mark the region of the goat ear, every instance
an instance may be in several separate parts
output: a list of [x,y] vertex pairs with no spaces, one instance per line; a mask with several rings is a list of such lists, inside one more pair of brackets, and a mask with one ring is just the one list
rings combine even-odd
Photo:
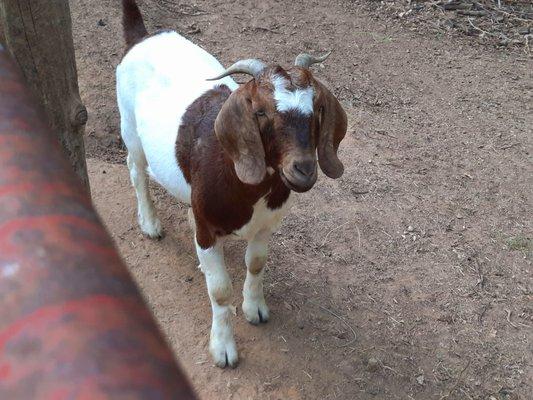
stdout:
[[253,113],[251,105],[246,99],[244,94],[246,87],[241,87],[232,93],[222,107],[215,121],[215,133],[222,146],[234,163],[236,173],[239,179],[246,184],[255,185],[259,184],[264,178],[266,173],[265,154],[257,122]]
[[337,155],[337,151],[340,143],[346,134],[347,126],[347,116],[340,103],[324,85],[315,80],[315,86],[316,92],[314,109],[318,116],[319,120],[319,136],[317,149],[319,165],[323,172],[329,177],[335,179],[341,177],[344,171],[344,167]]

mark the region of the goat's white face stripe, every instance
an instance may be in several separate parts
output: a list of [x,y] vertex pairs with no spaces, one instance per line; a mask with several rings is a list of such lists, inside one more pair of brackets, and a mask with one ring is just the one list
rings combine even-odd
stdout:
[[312,87],[310,87],[303,89],[297,89],[293,91],[288,90],[287,87],[288,81],[283,77],[278,75],[274,75],[271,80],[274,87],[274,98],[276,102],[276,107],[279,112],[285,112],[291,110],[295,110],[305,115],[309,115],[313,113],[313,99],[314,91]]

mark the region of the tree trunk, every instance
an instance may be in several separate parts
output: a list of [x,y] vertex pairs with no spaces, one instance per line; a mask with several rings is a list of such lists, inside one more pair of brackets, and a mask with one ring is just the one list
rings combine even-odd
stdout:
[[68,156],[75,171],[85,186],[89,189],[83,137],[85,124],[87,120],[87,112],[80,99],[74,50],[69,2],[65,0],[0,0],[0,19],[7,47],[19,65],[30,87],[43,106],[51,126]]
[[2,20],[0,18],[0,45],[4,45],[5,44],[5,40],[3,32]]

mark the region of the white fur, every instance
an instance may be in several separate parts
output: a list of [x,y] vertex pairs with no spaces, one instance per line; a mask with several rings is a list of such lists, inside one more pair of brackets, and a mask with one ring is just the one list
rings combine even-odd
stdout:
[[[130,172],[130,176],[133,187],[134,185],[138,203],[138,222],[142,232],[152,238],[157,238],[162,236],[162,227],[161,223],[157,217],[153,202],[150,196],[148,186],[148,178],[146,172],[146,159],[136,153],[130,151],[127,158],[127,162]],[[134,158],[137,154],[138,158]]]
[[238,360],[238,355],[234,338],[233,329],[231,321],[231,303],[233,292],[231,280],[227,272],[224,259],[223,248],[223,241],[219,241],[216,245],[211,248],[205,250],[196,244],[197,252],[200,263],[200,267],[205,276],[212,309],[212,322],[210,340],[210,351],[216,365],[220,367],[225,367],[226,365],[235,366]]
[[[243,299],[242,308],[244,316],[250,323],[255,324],[268,321],[269,317],[269,309],[265,302],[263,287],[264,268],[268,254],[268,245],[272,232],[269,228],[258,232],[254,238],[248,242],[245,258],[245,262],[247,267],[247,273],[243,288]],[[258,268],[261,271],[257,272]]]
[[[291,207],[293,198],[291,193],[285,203],[278,209],[272,210],[267,207],[266,196],[262,198],[255,204],[251,220],[239,230],[234,233],[235,236],[246,239],[248,242],[245,258],[245,262],[247,267],[247,273],[243,288],[243,299],[242,308],[244,316],[250,323],[255,324],[268,321],[269,317],[269,310],[264,297],[263,286],[264,268],[268,253],[268,243],[273,232],[277,230],[283,218]],[[257,263],[261,264],[261,271],[258,273],[250,273],[253,263]]]
[[[121,118],[122,137],[128,149],[128,164],[131,180],[137,196],[139,225],[142,231],[151,237],[160,237],[163,231],[148,189],[148,174],[182,202],[191,204],[191,187],[187,184],[176,159],[175,145],[182,117],[189,105],[205,92],[217,85],[225,84],[233,91],[239,86],[229,77],[214,82],[205,80],[224,71],[223,66],[210,54],[173,31],[156,35],[143,41],[131,49],[117,68],[117,95]],[[290,206],[290,198],[277,210],[269,210],[264,199],[260,199],[255,206],[251,220],[231,236],[248,240],[248,246],[245,259],[248,270],[243,291],[243,313],[251,323],[268,320],[269,311],[264,298],[262,282],[270,235],[278,226]],[[238,359],[231,320],[233,291],[231,281],[225,266],[223,250],[223,237],[210,249],[203,249],[197,245],[197,253],[201,268],[205,276],[212,309],[212,325],[210,343],[210,350],[216,365],[223,367],[227,365],[234,366]],[[289,92],[280,81],[276,81],[276,100],[280,111],[294,108],[304,113],[312,112],[312,89]],[[190,213],[189,218],[194,229],[194,216]]]
[[274,93],[274,98],[276,101],[276,107],[279,112],[284,112],[292,110],[295,110],[305,115],[311,115],[313,112],[313,101],[314,91],[312,87],[308,87],[303,89],[297,89],[293,91],[288,90],[287,87],[288,81],[283,77],[279,75],[274,75],[271,80],[275,90]]
[[205,80],[224,72],[224,67],[214,57],[196,45],[174,32],[165,32],[148,38],[131,49],[117,68],[117,97],[121,116],[122,136],[129,152],[135,154],[132,158],[133,162],[145,160],[154,179],[181,201],[190,204],[191,188],[186,182],[176,160],[175,147],[179,127],[183,115],[190,104],[205,92],[220,84],[226,84],[232,91],[239,87],[232,78],[226,77],[215,82]]
[[268,230],[273,233],[280,225],[281,221],[288,211],[292,203],[292,191],[288,199],[280,208],[273,210],[267,207],[266,196],[260,199],[254,206],[252,217],[248,223],[238,230],[233,233],[233,235],[248,241],[253,240],[258,233],[262,230]]

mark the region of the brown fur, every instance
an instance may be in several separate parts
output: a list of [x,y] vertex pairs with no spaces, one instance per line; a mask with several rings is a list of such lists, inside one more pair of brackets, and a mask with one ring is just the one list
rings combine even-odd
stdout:
[[263,269],[266,262],[267,258],[266,256],[262,257],[257,257],[251,260],[249,267],[248,265],[248,270],[251,274],[256,275],[260,273]]
[[135,1],[133,0],[122,0],[123,22],[124,37],[128,49],[129,49],[144,39],[148,34],[140,11]]
[[[314,79],[308,70],[298,67],[285,70],[276,66],[266,70],[261,77],[251,80],[232,93],[227,86],[221,85],[207,92],[190,105],[183,117],[176,145],[176,152],[179,165],[192,189],[191,200],[195,218],[197,243],[204,249],[213,246],[217,237],[230,234],[244,226],[252,217],[254,204],[266,195],[267,206],[272,209],[280,208],[287,199],[291,189],[299,191],[309,190],[316,180],[316,150],[321,168],[328,176],[337,177],[342,174],[343,167],[336,155],[339,144],[346,132],[346,116],[339,103],[326,88]],[[288,89],[313,85],[315,89],[315,112],[309,117],[295,112],[277,113],[270,77],[274,74],[281,74],[291,81]],[[267,166],[275,170],[271,176],[267,174]]]
[[126,44],[126,48],[124,52],[123,57],[136,45],[149,38],[167,32],[174,32],[170,29],[160,29],[150,34],[146,29],[142,15],[135,1],[136,0],[122,0],[123,13],[123,17],[122,21],[123,25],[123,31]]
[[237,177],[232,162],[214,133],[215,120],[231,93],[227,86],[221,85],[207,92],[190,105],[183,117],[176,145],[177,160],[186,180],[192,187],[192,205],[195,217],[197,242],[203,248],[211,247],[215,243],[216,237],[230,234],[243,226],[251,219],[254,204],[262,197],[270,193],[267,198],[267,205],[273,209],[281,207],[288,197],[290,191],[282,182],[278,173],[268,176],[258,185],[246,185]]
[[335,179],[339,178],[344,173],[344,167],[336,155],[339,146],[346,133],[347,127],[347,115],[338,101],[325,86],[315,80],[315,88],[316,92],[314,109],[319,111],[314,113],[318,115],[321,133],[318,144],[317,150],[319,163],[322,170],[328,177]]

